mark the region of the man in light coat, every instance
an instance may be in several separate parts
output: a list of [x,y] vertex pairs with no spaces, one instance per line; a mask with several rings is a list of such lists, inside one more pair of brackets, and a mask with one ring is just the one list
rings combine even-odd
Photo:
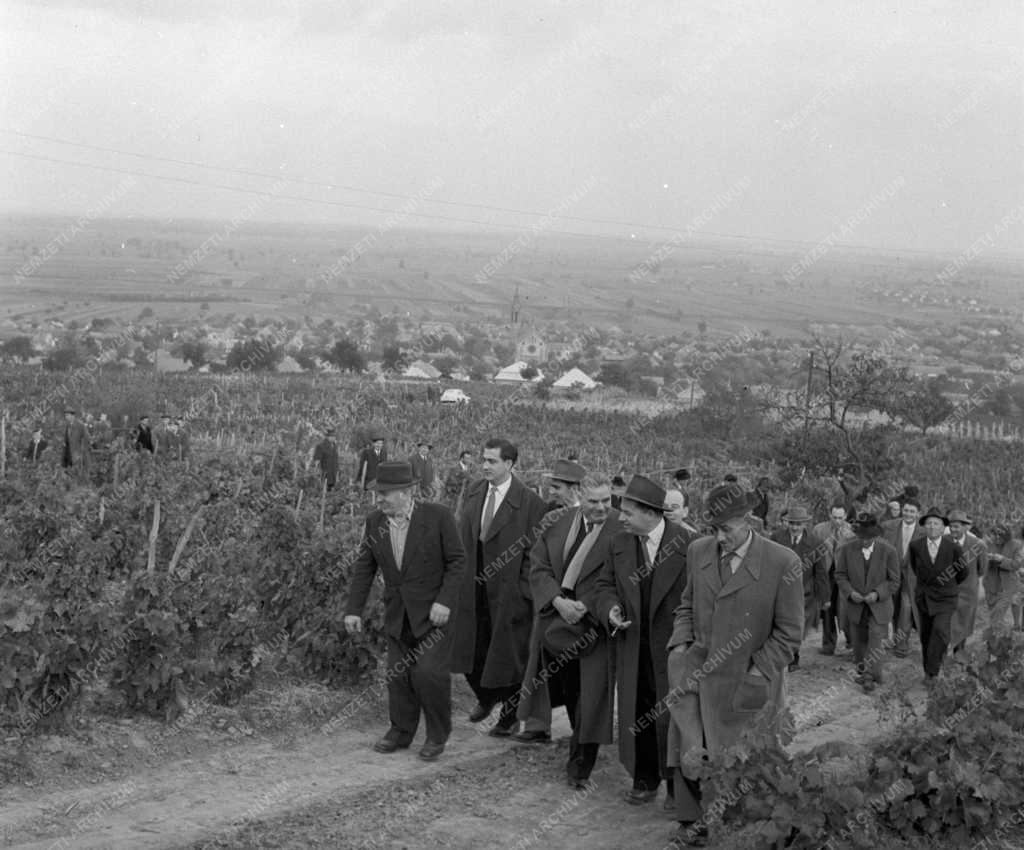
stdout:
[[965,511],[957,509],[950,512],[948,519],[950,534],[954,542],[961,546],[968,574],[959,586],[957,607],[952,620],[951,627],[950,645],[955,653],[963,649],[968,638],[973,634],[979,599],[980,578],[988,572],[988,559],[986,543],[969,532],[973,522]]
[[847,514],[843,499],[838,499],[832,503],[829,520],[815,525],[813,531],[816,537],[823,542],[827,550],[827,561],[829,588],[828,604],[822,608],[822,646],[819,651],[825,655],[835,655],[839,632],[844,635],[847,649],[852,648],[852,639],[847,623],[845,602],[838,593],[838,587],[835,576],[835,555],[839,547],[856,536],[854,531],[847,519]]
[[924,530],[918,523],[921,507],[916,498],[909,497],[905,500],[902,507],[902,518],[900,523],[884,529],[885,539],[895,548],[900,559],[901,580],[899,592],[894,598],[893,637],[894,644],[891,652],[898,657],[905,657],[909,651],[909,641],[911,630],[916,627],[920,632],[920,613],[916,608],[916,578],[910,567],[909,556],[909,548],[911,543],[924,536]]
[[882,642],[887,636],[893,608],[892,599],[900,584],[899,561],[895,548],[881,538],[882,530],[874,514],[863,512],[858,516],[855,527],[857,539],[841,545],[835,555],[835,573],[840,595],[846,604],[857,673],[855,680],[869,694],[882,682],[883,651]]
[[798,556],[789,549],[753,533],[746,518],[754,501],[736,484],[722,484],[709,492],[704,517],[716,532],[692,542],[687,553],[689,578],[675,616],[674,629],[668,642],[671,723],[669,761],[676,769],[675,793],[679,826],[673,840],[686,846],[707,846],[699,780],[682,772],[683,758],[694,747],[716,752],[735,744],[763,709],[778,714],[785,704],[786,669],[801,643],[804,614],[802,583],[786,579],[803,571]]

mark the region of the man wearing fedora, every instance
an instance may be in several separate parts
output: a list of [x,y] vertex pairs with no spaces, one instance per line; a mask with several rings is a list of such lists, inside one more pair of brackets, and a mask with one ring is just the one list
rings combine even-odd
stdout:
[[386,754],[409,747],[416,733],[422,712],[427,736],[419,755],[430,762],[442,753],[451,731],[451,652],[454,614],[466,565],[465,553],[451,512],[442,505],[412,500],[416,482],[408,463],[384,461],[378,468],[374,486],[382,506],[368,515],[358,555],[352,567],[351,587],[343,623],[349,635],[362,631],[361,615],[378,568],[384,579],[385,628],[387,643],[387,681],[390,728],[374,746],[375,751]]
[[[827,566],[827,547],[806,529],[812,518],[803,504],[789,506],[785,516],[785,527],[775,532],[770,539],[796,552],[802,566],[801,576],[791,576],[790,580],[799,578],[803,589],[804,607],[804,636],[817,628],[821,610],[830,606]],[[791,672],[799,667],[799,650],[788,667]]]
[[363,491],[377,492],[371,487],[376,479],[378,466],[389,459],[385,444],[385,438],[378,432],[371,432],[370,444],[362,449],[358,459],[356,480]]
[[835,575],[840,595],[845,602],[857,673],[855,680],[869,694],[882,680],[883,652],[882,643],[888,634],[888,627],[892,618],[893,596],[898,590],[900,582],[899,559],[896,550],[881,537],[882,529],[874,515],[867,512],[860,512],[854,524],[856,539],[839,546],[835,556]]
[[665,810],[672,810],[674,787],[666,761],[669,716],[662,702],[668,693],[667,644],[673,628],[673,613],[678,605],[687,577],[686,550],[693,536],[664,519],[665,490],[645,476],[634,475],[622,496],[620,520],[623,528],[612,538],[597,582],[596,607],[599,622],[612,628],[618,697],[619,757],[632,779],[632,787],[625,797],[629,803],[639,805],[655,800],[661,780],[666,780]]
[[313,461],[319,466],[321,480],[325,481],[327,490],[333,490],[336,486],[338,466],[338,448],[334,438],[335,434],[335,428],[327,428],[324,432],[324,437],[316,446],[313,453]]
[[[553,524],[546,528],[531,551],[531,588],[538,617],[524,684],[524,692],[539,679],[546,678],[551,705],[564,705],[572,728],[566,772],[569,785],[576,789],[583,788],[594,766],[600,745],[612,743],[612,699],[614,680],[606,630],[595,618],[597,583],[609,543],[619,529],[618,512],[611,508],[610,482],[601,476],[586,476],[579,486],[582,498],[580,507],[564,511]],[[540,671],[550,671],[550,676],[538,675]]]
[[939,673],[950,641],[952,617],[957,608],[958,587],[966,578],[967,566],[962,547],[944,533],[949,520],[938,508],[932,507],[918,521],[924,527],[925,537],[910,542],[908,562],[915,579],[915,605],[918,613],[925,675],[926,681],[932,681]]
[[804,621],[803,585],[786,577],[802,574],[802,566],[795,552],[754,533],[746,520],[754,500],[736,483],[716,486],[708,495],[703,517],[715,532],[691,543],[686,556],[689,574],[668,644],[671,718],[669,764],[676,768],[675,794],[678,828],[673,841],[690,846],[706,846],[708,838],[699,779],[683,773],[684,756],[694,748],[718,751],[733,745],[766,707],[779,722],[785,702],[786,669],[800,645]]
[[433,499],[435,474],[434,464],[429,454],[433,447],[427,441],[420,441],[417,445],[416,453],[411,456],[409,461],[418,484],[420,498],[428,500]]
[[967,639],[973,634],[979,599],[980,578],[988,572],[988,561],[987,548],[984,542],[970,532],[973,522],[966,512],[956,508],[948,516],[950,534],[954,542],[961,546],[967,571],[964,581],[959,585],[957,607],[952,619],[950,642],[954,653],[961,651],[965,646]]
[[464,674],[478,701],[469,718],[474,724],[486,720],[497,705],[501,706],[497,722],[487,733],[494,737],[510,737],[515,730],[518,695],[526,671],[533,620],[533,610],[529,579],[530,553],[546,510],[542,499],[511,474],[518,459],[518,448],[503,438],[490,438],[484,445],[481,466],[483,479],[468,486],[459,525],[468,564],[460,597],[453,654],[453,671]]
[[[548,686],[545,682],[534,682],[540,668],[542,635],[540,629],[550,624],[546,620],[542,622],[541,607],[534,595],[534,619],[530,642],[530,654],[517,707],[517,716],[524,728],[513,737],[521,743],[540,743],[550,741],[551,713],[552,704]],[[558,519],[574,512],[580,504],[580,484],[587,471],[579,464],[570,460],[557,460],[549,476],[548,489],[553,501],[548,503],[549,510],[544,520],[545,528],[544,535],[549,532]],[[531,576],[539,548],[536,544],[531,550]]]

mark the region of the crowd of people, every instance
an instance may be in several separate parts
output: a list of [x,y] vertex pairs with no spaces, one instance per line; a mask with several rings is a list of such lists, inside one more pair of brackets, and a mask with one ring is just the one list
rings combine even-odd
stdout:
[[426,442],[407,460],[388,460],[382,439],[361,454],[356,479],[375,498],[352,569],[344,627],[358,634],[374,577],[383,576],[390,727],[373,747],[383,755],[412,746],[422,715],[427,731],[419,756],[431,761],[443,754],[452,726],[451,674],[463,674],[478,701],[468,717],[492,736],[531,744],[551,741],[552,707],[565,706],[572,732],[565,772],[569,787],[584,788],[601,747],[617,740],[619,758],[632,780],[624,799],[631,805],[651,805],[664,785],[663,808],[679,822],[671,839],[678,846],[706,846],[708,801],[683,756],[696,747],[717,751],[734,743],[762,712],[785,705],[787,673],[798,668],[804,638],[820,627],[822,653],[852,660],[857,683],[869,694],[884,680],[887,654],[907,655],[916,631],[926,685],[940,675],[948,652],[961,652],[974,629],[981,585],[994,628],[1020,628],[1024,543],[1005,526],[993,526],[986,539],[963,509],[922,508],[915,488],[906,487],[879,512],[849,510],[849,498],[838,497],[821,523],[802,505],[789,502],[773,527],[767,478],[748,491],[732,474],[709,490],[692,517],[689,473],[681,469],[664,482],[642,475],[609,477],[583,467],[576,458],[560,459],[546,477],[548,502],[514,475],[519,450],[505,439],[484,442],[479,464],[465,451],[439,488]]

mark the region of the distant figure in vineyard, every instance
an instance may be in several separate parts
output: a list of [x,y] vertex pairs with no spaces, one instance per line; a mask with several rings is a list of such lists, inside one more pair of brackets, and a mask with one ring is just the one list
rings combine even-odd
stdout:
[[321,479],[326,482],[326,490],[333,490],[336,485],[339,458],[337,444],[334,439],[335,428],[327,428],[324,433],[324,437],[316,446],[313,453],[313,460],[319,467]]
[[435,473],[434,464],[428,453],[434,448],[424,440],[417,444],[417,451],[409,460],[414,476],[418,482],[419,496],[426,500],[432,500],[434,496],[434,485]]
[[469,565],[459,601],[452,670],[464,674],[478,701],[469,718],[474,724],[486,720],[500,703],[498,720],[488,733],[494,737],[510,737],[517,723],[516,704],[526,668],[532,624],[532,599],[529,581],[530,553],[545,513],[544,502],[511,474],[518,459],[517,447],[503,438],[491,438],[485,443],[482,460],[483,480],[469,485],[460,522],[460,530]]
[[908,559],[911,571],[915,577],[915,602],[919,618],[919,632],[922,646],[923,664],[926,681],[933,680],[939,673],[950,642],[952,619],[957,607],[958,587],[966,578],[967,570],[963,548],[942,532],[950,521],[936,508],[931,508],[920,518],[919,523],[924,526],[925,537],[910,542]]
[[44,439],[42,427],[37,425],[34,429],[30,440],[24,454],[25,458],[34,463],[38,461],[43,453],[48,447],[48,442]]
[[176,417],[172,424],[171,429],[176,439],[177,460],[186,460],[190,452],[190,440],[188,432],[183,420],[181,417]]
[[897,551],[900,558],[901,580],[899,593],[894,597],[894,608],[893,631],[894,639],[893,654],[899,657],[905,657],[909,651],[909,639],[912,627],[920,629],[919,612],[915,610],[915,592],[916,578],[909,564],[909,547],[912,542],[924,536],[924,531],[919,524],[920,503],[914,498],[909,498],[902,505],[900,523],[885,530],[885,538]]
[[108,449],[113,438],[113,432],[111,424],[106,413],[101,413],[91,433],[93,447],[100,450],[104,450]]
[[79,477],[84,477],[88,476],[90,457],[90,445],[87,431],[84,424],[77,417],[77,412],[68,408],[65,412],[65,427],[62,466],[74,470]]
[[836,553],[841,546],[854,538],[856,534],[848,519],[844,500],[840,498],[832,503],[829,520],[815,525],[813,531],[817,539],[821,541],[826,553],[829,586],[828,605],[822,608],[822,639],[821,654],[830,656],[835,655],[839,633],[844,634],[847,650],[851,649],[853,645],[846,615],[846,603],[839,593],[836,575]]
[[465,496],[465,492],[472,478],[472,453],[468,451],[462,451],[459,457],[459,461],[449,471],[445,481],[445,495],[450,504],[454,509]]
[[868,694],[881,684],[884,655],[881,644],[888,634],[888,626],[892,619],[893,597],[900,585],[899,560],[895,549],[881,537],[882,531],[874,515],[862,511],[856,522],[856,541],[847,541],[839,547],[835,554],[835,577],[847,611],[857,674],[854,679]]
[[[1009,526],[998,523],[990,532],[992,547],[988,555],[988,569],[983,579],[986,601],[990,614],[990,621],[993,626],[998,628],[1005,627],[1010,621],[1015,628],[1021,628],[1021,607],[1019,602],[1014,604],[1021,591],[1024,566],[1024,541],[1013,538]],[[1012,611],[1012,619],[1008,616]]]
[[966,512],[957,509],[950,512],[948,519],[951,539],[961,546],[967,570],[965,579],[959,586],[957,607],[952,620],[950,642],[954,653],[961,651],[965,646],[967,638],[973,634],[979,599],[980,578],[988,572],[988,557],[985,543],[969,530],[973,523]]
[[372,486],[376,479],[379,465],[388,460],[384,437],[378,436],[371,436],[370,445],[364,448],[359,454],[356,480],[363,491],[374,491]]
[[614,475],[611,481],[612,505],[614,509],[619,510],[621,506],[621,500],[626,488],[626,483],[622,475]]
[[765,477],[760,477],[757,482],[755,488],[752,492],[754,499],[754,506],[751,511],[753,515],[761,519],[765,529],[767,530],[767,518],[769,511],[769,492],[771,488],[771,483],[769,478]]
[[719,485],[708,494],[704,515],[716,533],[691,542],[686,555],[689,575],[669,640],[669,683],[676,698],[669,702],[671,716],[669,764],[675,766],[676,844],[706,846],[705,806],[713,801],[702,800],[700,782],[682,772],[683,757],[695,747],[717,752],[734,744],[767,704],[779,719],[785,704],[787,666],[800,646],[803,620],[803,590],[799,582],[785,580],[788,575],[799,575],[802,568],[797,554],[752,532],[745,518],[753,505],[753,496],[735,485]]
[[664,520],[665,490],[645,476],[634,475],[623,494],[619,529],[611,541],[596,586],[596,616],[611,632],[617,686],[619,758],[633,781],[625,800],[633,805],[652,803],[663,780],[666,784],[665,810],[673,809],[675,787],[667,759],[669,718],[664,703],[669,691],[667,642],[673,631],[673,618],[688,578],[686,550],[693,538],[681,528]]
[[145,415],[140,418],[133,437],[133,443],[135,450],[140,452],[144,450],[154,454],[155,448],[152,430],[149,417]]
[[154,452],[161,460],[170,460],[172,455],[171,447],[170,428],[171,418],[169,414],[165,413],[160,415],[160,422],[157,426],[153,428],[152,433]]
[[452,622],[466,568],[466,556],[451,512],[442,505],[413,501],[415,480],[409,463],[385,462],[378,467],[374,487],[380,498],[380,509],[369,513],[351,577],[351,588],[343,624],[350,635],[362,631],[361,615],[378,569],[382,573],[385,589],[385,627],[387,643],[387,679],[390,728],[374,745],[376,752],[388,754],[411,746],[423,714],[427,736],[418,756],[425,761],[435,761],[443,752],[451,730],[451,654],[454,626]]

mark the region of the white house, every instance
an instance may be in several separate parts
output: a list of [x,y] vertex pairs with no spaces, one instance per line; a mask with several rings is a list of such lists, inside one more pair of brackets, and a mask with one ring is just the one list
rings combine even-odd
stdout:
[[554,382],[553,387],[559,389],[571,389],[575,388],[588,390],[593,389],[597,386],[596,382],[585,373],[577,367],[573,367]]
[[422,360],[417,360],[410,364],[403,374],[404,378],[413,378],[429,380],[436,380],[440,378],[441,374],[432,364]]
[[[526,380],[521,376],[521,371],[529,366],[525,361],[519,360],[501,369],[494,377],[495,382],[518,383],[522,383]],[[531,381],[537,382],[543,379],[543,375],[538,369],[538,373]]]

